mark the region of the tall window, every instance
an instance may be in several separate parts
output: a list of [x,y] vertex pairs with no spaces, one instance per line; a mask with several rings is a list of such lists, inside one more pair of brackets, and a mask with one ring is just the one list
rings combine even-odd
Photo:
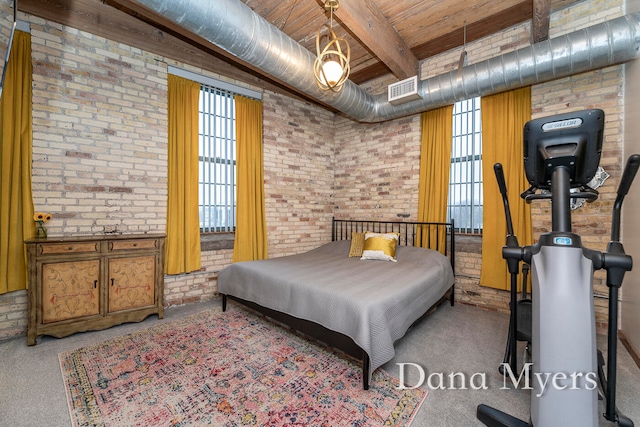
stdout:
[[453,115],[453,130],[450,181],[447,216],[449,221],[454,218],[457,232],[480,234],[482,230],[483,199],[482,184],[482,146],[480,97],[457,102],[454,106]]
[[201,232],[222,232],[235,230],[236,212],[236,205],[235,196],[236,186],[235,114],[233,92],[223,90],[210,86],[202,84],[200,93],[199,110],[199,212]]

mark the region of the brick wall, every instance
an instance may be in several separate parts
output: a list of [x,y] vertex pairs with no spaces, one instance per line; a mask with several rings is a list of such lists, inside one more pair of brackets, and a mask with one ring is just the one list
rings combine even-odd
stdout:
[[270,92],[265,92],[263,100],[263,109],[265,204],[267,218],[268,248],[270,258],[299,253],[314,248],[331,240],[331,219],[333,214],[334,146],[334,114],[314,105]]
[[167,77],[166,66],[160,57],[70,28],[32,18],[31,23],[33,70],[33,196],[35,211],[53,212],[53,220],[48,223],[49,235],[92,234],[113,230],[125,233],[142,232],[162,232],[165,228],[167,185],[167,136],[166,109]]
[[188,274],[174,275],[165,275],[165,306],[181,305],[213,299],[217,292],[217,275],[220,270],[231,263],[233,251],[228,249],[223,250],[209,251],[202,251],[202,270]]
[[376,124],[360,124],[344,118],[336,118],[335,171],[335,217],[352,219],[399,220],[398,215],[408,214],[415,219],[417,215],[417,204],[419,173],[420,145],[420,115]]
[[26,334],[27,322],[27,292],[23,290],[8,293],[0,295],[0,341],[5,338]]
[[[122,233],[164,232],[166,221],[167,173],[167,64],[243,86],[247,85],[217,74],[176,63],[169,59],[31,16],[24,15],[19,18],[31,22],[34,75],[33,80],[33,193],[35,209],[53,213],[54,217],[48,224],[49,236],[96,234],[115,230]],[[272,257],[305,251],[329,240],[333,201],[333,114],[319,107],[266,91],[264,95],[264,124],[265,182],[269,251]],[[165,306],[184,304],[213,298],[217,290],[217,273],[231,262],[232,250],[203,251],[201,272],[165,277]],[[0,338],[24,334],[26,330],[26,291],[0,295]]]
[[[173,65],[243,86],[231,78],[177,64],[165,58],[23,14],[19,18],[32,23],[34,69],[34,208],[55,214],[49,228],[51,235],[102,233],[106,228],[126,232],[164,231],[166,203],[166,66]],[[269,251],[271,258],[306,251],[330,239],[330,216],[397,220],[399,214],[416,219],[420,145],[420,122],[419,115],[377,124],[360,124],[310,104],[270,92],[264,92],[264,125],[265,187]],[[609,194],[620,178],[622,125],[621,104],[622,66],[605,69],[532,87],[534,117],[572,108],[601,107],[607,112],[607,129],[602,164],[611,176],[602,191]],[[216,293],[218,271],[230,263],[232,250],[203,251],[203,271],[165,278],[165,306],[211,299]],[[481,258],[476,241],[460,247],[457,256],[457,299],[469,303],[506,311],[509,294],[478,285]],[[602,21],[622,14],[621,2],[592,0],[578,3],[551,15],[551,37],[584,25],[583,19]],[[603,194],[598,202],[584,207],[573,216],[586,244],[601,250],[608,239],[612,197]],[[470,62],[477,62],[529,43],[530,25],[523,24],[467,46]],[[0,295],[0,338],[23,334],[26,328],[26,291]],[[423,79],[455,68],[461,51],[455,50],[422,62],[421,73]],[[536,234],[548,228],[548,213],[542,204],[533,218]],[[373,92],[384,91],[389,78],[367,84]],[[1,11],[10,10],[9,0],[0,0]],[[599,322],[605,318],[600,300],[597,313]]]

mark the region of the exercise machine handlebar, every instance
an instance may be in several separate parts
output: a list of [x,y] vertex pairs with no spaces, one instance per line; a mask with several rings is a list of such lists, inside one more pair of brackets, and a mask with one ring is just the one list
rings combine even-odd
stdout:
[[617,363],[616,357],[618,333],[617,329],[618,307],[618,290],[621,286],[626,272],[632,269],[632,258],[626,254],[620,240],[621,209],[623,201],[628,192],[640,166],[640,155],[635,154],[630,156],[626,163],[618,189],[613,209],[611,238],[606,251],[602,256],[602,263],[607,272],[607,285],[609,289],[609,302],[608,307],[609,311],[607,369],[606,382],[602,379],[603,392],[606,396],[606,410],[604,414],[605,419],[616,422],[623,427],[629,427],[634,425],[632,421],[617,410],[616,403]]
[[518,242],[517,238],[514,233],[506,184],[503,169],[501,163],[496,163],[494,166],[494,171],[496,179],[502,198],[504,207],[507,231],[506,242],[505,246],[503,248],[503,258],[506,259],[510,274],[518,274],[519,270],[519,263],[523,258],[523,251]]
[[622,204],[625,197],[627,195],[633,181],[640,165],[640,154],[634,154],[629,157],[626,164],[617,192],[617,196],[614,203],[612,223],[611,241],[619,241],[620,235],[620,216]]
[[506,220],[507,232],[508,236],[514,235],[509,203],[508,198],[506,184],[503,169],[501,163],[495,163],[494,166],[494,171],[499,189],[502,196],[504,207]]
[[640,165],[640,154],[633,154],[628,158],[619,187],[617,193],[619,197],[621,196],[625,197],[628,192],[634,179]]
[[[519,264],[522,259],[522,250],[514,233],[508,198],[507,189],[502,166],[499,162],[494,165],[494,171],[503,202],[507,229],[506,243],[502,251],[503,257],[507,262],[508,270],[510,274],[510,322],[508,336],[509,343],[507,347],[510,358],[510,364],[513,370],[517,370],[517,302],[517,277],[519,270]],[[499,371],[504,375],[502,364]]]

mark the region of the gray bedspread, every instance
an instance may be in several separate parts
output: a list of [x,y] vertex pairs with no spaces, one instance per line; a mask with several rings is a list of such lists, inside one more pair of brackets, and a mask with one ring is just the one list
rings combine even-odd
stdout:
[[334,331],[339,332],[352,338],[370,357],[370,375],[375,369],[394,357],[394,341],[402,337],[415,320],[444,295],[455,281],[449,260],[438,252],[428,249],[402,246],[397,248],[397,262],[366,260],[348,257],[350,240],[329,243],[302,254],[264,260],[234,263],[221,271],[218,278],[219,293],[234,296],[295,317],[312,321]]

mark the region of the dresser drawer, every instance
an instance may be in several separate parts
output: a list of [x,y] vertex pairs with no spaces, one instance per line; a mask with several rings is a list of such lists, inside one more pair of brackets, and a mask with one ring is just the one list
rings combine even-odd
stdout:
[[39,244],[38,247],[39,248],[38,252],[43,255],[52,254],[75,253],[94,253],[99,252],[99,242],[68,242],[64,243],[57,243]]
[[109,250],[112,251],[124,250],[141,249],[154,249],[158,247],[156,239],[134,239],[130,240],[117,240],[109,242]]

